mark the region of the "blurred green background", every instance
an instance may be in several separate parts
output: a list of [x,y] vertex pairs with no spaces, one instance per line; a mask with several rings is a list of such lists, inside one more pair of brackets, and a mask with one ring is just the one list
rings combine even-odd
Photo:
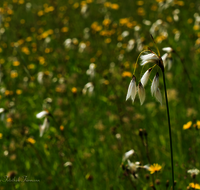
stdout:
[[[164,54],[163,47],[171,47],[178,53],[170,55],[173,60],[171,70],[166,69],[166,76],[172,131],[174,158],[176,189],[187,189],[190,183],[200,183],[199,175],[194,179],[186,172],[190,169],[200,168],[200,144],[198,119],[199,119],[199,97],[200,19],[200,2],[196,0],[187,1],[171,0],[127,1],[111,0],[88,0],[84,1],[72,0],[0,0],[0,118],[0,140],[1,144],[0,189],[78,189],[82,190],[91,189],[145,189],[152,189],[152,183],[155,189],[167,189],[166,184],[167,180],[171,181],[171,171],[169,137],[163,83],[160,78],[160,87],[163,98],[162,106],[151,96],[150,87],[150,80],[146,87],[146,100],[141,107],[138,96],[133,105],[131,100],[125,101],[128,88],[137,59],[141,51],[150,47],[153,51],[157,52],[149,33],[151,33],[162,55]],[[132,149],[136,152],[130,159],[132,163],[139,161],[142,165],[157,163],[162,166],[161,171],[152,174],[146,169],[137,169],[138,178],[133,180],[126,169],[127,163],[122,166],[122,158],[124,153]],[[37,118],[36,114],[44,110],[48,110],[48,116],[49,128],[41,135],[44,118]],[[137,83],[144,72],[148,69],[151,64],[141,67],[138,62],[135,74]],[[148,152],[144,145],[138,130],[146,130],[147,136]],[[157,66],[150,77],[152,81],[157,70],[162,75]],[[183,130],[183,125],[191,120],[187,130]],[[23,182],[25,175],[29,181]]]

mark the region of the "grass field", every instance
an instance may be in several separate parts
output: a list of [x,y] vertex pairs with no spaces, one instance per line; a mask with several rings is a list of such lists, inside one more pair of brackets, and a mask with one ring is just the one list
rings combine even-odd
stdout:
[[[134,103],[126,98],[129,84],[134,73],[138,85],[141,77],[152,63],[140,67],[141,59],[137,59],[141,52],[149,48],[157,53],[156,45],[162,57],[166,52],[161,49],[169,46],[175,51],[168,54],[168,64],[165,68],[166,83],[169,103],[169,110],[171,122],[174,162],[175,189],[200,189],[200,179],[199,170],[191,171],[191,169],[200,169],[200,118],[199,114],[200,86],[199,82],[200,60],[200,2],[196,0],[187,1],[173,0],[151,0],[147,1],[137,0],[128,0],[124,1],[114,0],[88,0],[84,1],[72,0],[0,0],[0,134],[1,149],[0,154],[0,189],[21,189],[25,190],[40,189],[62,189],[85,190],[116,189],[123,190],[132,189],[143,190],[154,189],[159,190],[170,189],[172,185],[170,143],[162,73],[157,65],[152,71],[146,87],[146,98],[142,106],[137,94]],[[157,71],[160,75],[159,86],[162,96],[162,106],[151,94],[151,83]],[[130,156],[124,157],[125,153],[134,149],[134,154]],[[153,164],[159,164],[154,169]],[[150,34],[154,37],[154,44]]]

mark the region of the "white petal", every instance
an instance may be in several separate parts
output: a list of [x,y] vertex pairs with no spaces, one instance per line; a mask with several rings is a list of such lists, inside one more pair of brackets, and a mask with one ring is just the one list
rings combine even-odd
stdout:
[[134,102],[135,97],[137,92],[136,83],[136,77],[133,75],[132,79],[129,85],[127,94],[126,99],[127,101],[131,96],[132,101]]
[[159,60],[159,58],[157,57],[158,56],[153,53],[148,53],[150,54],[142,55],[140,56],[141,60],[142,60],[141,65],[144,65],[150,62],[155,63],[157,63]]
[[140,81],[138,88],[138,92],[141,105],[144,103],[145,97],[145,90],[141,82]]
[[167,61],[168,53],[166,53],[161,57],[163,61],[164,67],[167,65]]
[[159,85],[159,73],[157,72],[152,82],[151,88],[151,92],[152,96],[153,96],[157,89]]
[[141,79],[141,83],[143,84],[144,87],[147,83],[149,78],[152,68],[151,68],[147,70],[144,74]]
[[125,153],[122,160],[123,162],[127,160],[128,158],[134,154],[134,150],[133,149]]
[[35,116],[38,118],[42,118],[48,115],[49,113],[49,112],[45,110],[43,111],[42,111]]
[[168,70],[170,70],[172,66],[172,59],[170,57],[168,60]]
[[162,106],[162,96],[159,88],[158,87],[155,93],[155,97],[157,100],[158,101],[159,101]]
[[170,47],[164,47],[166,48],[162,48],[162,50],[168,52],[169,53],[173,51],[174,50]]

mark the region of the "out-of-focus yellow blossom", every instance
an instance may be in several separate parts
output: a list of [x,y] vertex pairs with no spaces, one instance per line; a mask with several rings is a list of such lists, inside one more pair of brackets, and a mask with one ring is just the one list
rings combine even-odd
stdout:
[[77,2],[76,3],[75,2],[73,6],[75,9],[79,7],[79,3]]
[[111,21],[110,19],[104,19],[102,23],[105,27],[106,26],[110,25]]
[[185,130],[190,128],[192,126],[192,122],[191,121],[187,122],[187,123],[183,125],[183,129]]
[[22,94],[22,90],[18,89],[16,91],[17,96],[18,95]]
[[127,24],[129,22],[129,18],[121,18],[119,21],[120,25],[122,25],[122,26]]
[[0,54],[2,52],[2,48],[0,48]]
[[45,61],[44,57],[40,56],[41,57],[38,57],[39,62],[42,66],[45,62]]
[[200,189],[200,185],[196,183],[197,184],[193,183],[190,183],[189,186],[190,187],[193,189]]
[[19,4],[24,4],[24,0],[19,0],[18,3]]
[[2,139],[3,135],[4,134],[0,133],[0,139]]
[[109,2],[105,2],[104,5],[106,7],[110,7],[111,5],[111,3]]
[[29,47],[24,47],[26,46],[22,47],[21,51],[27,55],[31,54],[30,53],[29,49],[27,48]]
[[199,25],[194,25],[193,28],[193,30],[199,30],[200,29]]
[[71,89],[72,93],[76,94],[77,93],[77,89],[78,88],[74,87]]
[[90,61],[92,63],[93,63],[97,60],[95,58],[91,58]]
[[13,64],[13,66],[19,66],[20,64],[20,62],[18,61],[14,61]]
[[32,41],[32,37],[27,37],[26,40],[28,42]]
[[186,21],[190,24],[193,22],[193,19],[190,18]]
[[127,71],[125,71],[122,73],[122,77],[132,77],[132,73]]
[[35,67],[35,65],[33,64],[29,64],[28,67],[28,69],[34,69]]
[[184,2],[182,1],[178,1],[176,2],[175,0],[175,4],[176,4],[180,6],[184,6]]
[[117,4],[111,4],[110,8],[111,6],[111,10],[112,9],[116,10],[119,9],[119,5]]
[[106,86],[107,84],[108,86],[109,82],[108,80],[104,80],[103,82]]
[[9,23],[5,22],[7,23],[4,23],[4,26],[7,28],[10,26]]
[[167,20],[168,22],[172,22],[173,20],[171,16],[167,16]]
[[19,76],[18,75],[17,71],[13,70],[12,70],[10,74],[11,78],[15,78]]
[[145,15],[145,10],[141,7],[137,9],[137,11],[138,15],[143,16]]
[[200,129],[200,121],[198,119],[196,123],[198,129]]
[[107,44],[111,42],[111,38],[106,38],[105,40],[105,44],[106,42]]
[[139,1],[138,0],[137,5],[141,6],[145,3],[143,1]]
[[152,174],[161,170],[162,166],[160,166],[160,165],[156,163],[156,164],[151,165],[149,168],[150,173]]
[[30,136],[27,140],[27,142],[32,143],[30,144],[35,144],[36,141],[32,138]]
[[68,27],[63,27],[61,30],[61,32],[68,32]]
[[158,7],[156,5],[152,5],[151,8],[152,11],[156,11]]
[[2,57],[0,60],[0,64],[4,64],[5,62],[5,61]]
[[46,13],[54,11],[54,7],[52,6],[48,7],[47,6],[44,10],[45,13],[46,11]]
[[45,53],[50,53],[51,51],[51,49],[50,48],[46,48],[45,51]]
[[6,123],[12,123],[12,121],[13,121],[11,117],[8,117],[6,121],[8,122]]
[[44,15],[44,12],[41,10],[40,11],[39,10],[37,14],[39,15],[37,16],[40,16]]
[[64,130],[64,126],[62,124],[60,127],[61,132],[62,131]]
[[86,0],[86,1],[88,4],[93,2],[93,0]]
[[93,22],[91,26],[92,29],[97,32],[101,30],[102,28],[103,27],[99,25],[98,22]]

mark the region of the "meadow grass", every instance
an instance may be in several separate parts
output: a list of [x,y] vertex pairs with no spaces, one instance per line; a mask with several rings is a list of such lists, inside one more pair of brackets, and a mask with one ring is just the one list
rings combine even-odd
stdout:
[[[176,0],[172,1],[154,0],[145,1],[89,0],[84,1],[72,0],[46,0],[1,0],[0,5],[0,109],[0,140],[1,144],[0,189],[97,189],[144,189],[170,189],[172,184],[171,179],[170,144],[164,97],[164,86],[161,79],[159,85],[163,98],[163,106],[151,96],[151,82],[156,72],[162,73],[155,68],[146,87],[146,98],[144,104],[141,106],[137,95],[134,103],[125,100],[129,84],[136,65],[137,58],[141,51],[150,48],[156,52],[155,46],[150,36],[150,32],[163,56],[162,47],[172,47],[178,54],[171,53],[172,63],[171,69],[165,72],[169,103],[172,133],[174,158],[175,189],[199,189],[200,178],[187,172],[190,169],[200,169],[199,106],[199,101],[200,19],[199,13],[200,7],[199,1],[193,0],[188,2]],[[123,155],[132,148],[135,152],[129,159],[131,163],[140,162],[140,167],[131,175],[127,160],[122,164]],[[155,164],[160,164],[161,169],[152,174],[141,166]],[[140,78],[149,66],[140,67],[140,59],[135,74],[138,83]],[[43,124],[44,118],[48,118],[49,127],[40,138],[40,128]],[[44,110],[48,110],[48,114],[42,118],[37,118],[36,114]]]

